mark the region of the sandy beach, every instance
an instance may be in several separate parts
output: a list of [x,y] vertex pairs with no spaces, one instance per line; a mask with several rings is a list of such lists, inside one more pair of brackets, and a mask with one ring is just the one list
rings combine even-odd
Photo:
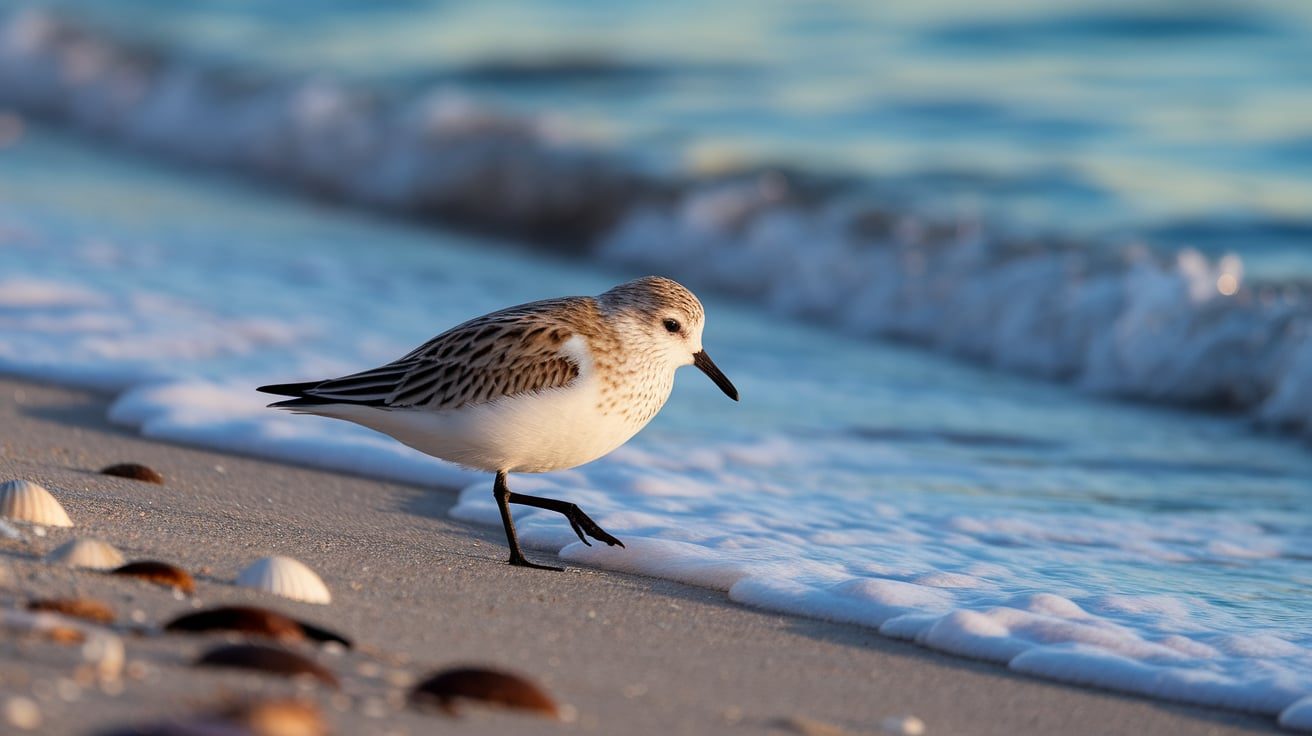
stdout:
[[[646,734],[785,733],[834,726],[832,733],[878,733],[885,717],[916,715],[930,734],[1235,734],[1273,731],[1271,720],[1134,698],[1037,681],[991,665],[943,656],[851,626],[765,614],[731,603],[720,593],[642,577],[576,568],[558,574],[509,568],[499,531],[449,520],[456,490],[419,488],[204,451],[145,439],[107,422],[104,396],[12,380],[0,380],[0,479],[25,478],[44,484],[61,500],[77,527],[0,541],[0,564],[9,571],[0,601],[9,610],[40,597],[90,596],[111,604],[125,642],[127,667],[120,688],[72,680],[77,647],[10,637],[0,647],[0,697],[25,696],[37,701],[43,722],[40,734],[90,733],[197,712],[229,698],[297,692],[317,702],[338,734],[521,733],[568,732]],[[193,608],[230,603],[265,605],[353,637],[358,647],[345,653],[301,648],[342,678],[341,692],[298,686],[277,678],[198,669],[189,662],[225,638],[138,634]],[[516,671],[536,680],[575,713],[571,722],[556,724],[524,716],[470,709],[459,720],[404,707],[402,694],[413,679],[455,664],[479,664]],[[130,558],[173,562],[195,573],[199,587],[191,600],[147,583],[47,564],[42,556],[72,536],[101,538],[117,546]],[[294,556],[319,571],[335,597],[326,607],[281,600],[232,585],[238,569],[267,553]],[[142,462],[165,474],[164,486],[100,475],[95,470],[116,462]]]

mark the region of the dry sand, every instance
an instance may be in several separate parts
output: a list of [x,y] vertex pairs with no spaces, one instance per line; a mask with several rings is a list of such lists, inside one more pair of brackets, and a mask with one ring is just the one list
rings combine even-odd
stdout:
[[[733,605],[724,594],[647,578],[578,568],[559,573],[509,568],[500,530],[470,526],[447,518],[453,489],[423,489],[149,441],[105,422],[106,400],[94,394],[0,379],[0,479],[34,479],[57,493],[78,527],[0,543],[0,564],[11,573],[0,589],[0,607],[13,608],[34,597],[84,595],[107,600],[117,611],[129,662],[120,692],[71,680],[78,648],[0,634],[0,700],[18,694],[36,700],[48,734],[86,733],[195,711],[227,697],[302,692],[317,702],[340,734],[496,733],[704,734],[801,733],[781,726],[781,719],[814,719],[853,733],[877,733],[885,717],[914,713],[932,734],[1236,734],[1274,731],[1270,720],[1144,700],[1034,680],[998,667],[935,654],[858,627],[784,617]],[[125,632],[135,618],[152,627],[198,605],[263,604],[353,636],[359,647],[344,654],[304,649],[343,678],[340,694],[269,677],[199,670],[188,663],[223,637],[140,636]],[[574,722],[558,724],[518,715],[472,710],[458,720],[402,707],[405,681],[462,662],[484,664],[528,674],[577,711]],[[171,561],[197,573],[198,593],[189,601],[150,584],[46,564],[41,557],[74,534],[107,539],[131,558]],[[232,586],[236,571],[260,555],[294,555],[320,572],[336,598],[327,606],[294,603]],[[128,461],[147,464],[167,476],[162,486],[97,474],[102,465]]]

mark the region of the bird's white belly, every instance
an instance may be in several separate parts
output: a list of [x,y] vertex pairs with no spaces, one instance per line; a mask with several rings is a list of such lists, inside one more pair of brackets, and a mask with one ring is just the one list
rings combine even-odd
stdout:
[[648,422],[625,419],[620,412],[604,413],[598,409],[598,392],[594,381],[584,380],[563,388],[503,398],[497,401],[438,411],[417,408],[385,409],[347,405],[315,406],[314,413],[348,420],[389,435],[416,450],[468,467],[490,471],[543,472],[574,467],[602,457],[623,444]]

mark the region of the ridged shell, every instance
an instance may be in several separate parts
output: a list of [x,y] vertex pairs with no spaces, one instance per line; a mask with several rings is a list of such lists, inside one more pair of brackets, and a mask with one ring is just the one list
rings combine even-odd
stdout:
[[81,538],[68,541],[51,552],[46,561],[82,568],[101,570],[116,568],[124,564],[125,558],[115,547],[103,541],[87,538]]
[[319,576],[305,564],[295,559],[283,556],[271,556],[256,561],[241,572],[236,579],[237,584],[271,593],[295,600],[312,603],[327,604],[331,602],[331,594]]
[[18,479],[0,484],[0,517],[39,525],[57,527],[70,527],[74,525],[61,505],[44,487],[30,481]]

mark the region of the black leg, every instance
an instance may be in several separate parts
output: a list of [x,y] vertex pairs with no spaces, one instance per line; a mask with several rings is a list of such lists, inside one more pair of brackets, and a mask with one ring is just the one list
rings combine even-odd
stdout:
[[494,494],[500,511],[510,550],[508,565],[558,571],[563,571],[563,568],[536,564],[527,560],[522,551],[519,544],[508,504],[515,495],[509,489],[507,483],[507,477],[505,472],[497,472],[494,484]]
[[[585,536],[586,534],[611,546],[624,546],[622,542],[605,531],[574,503],[508,492],[508,502],[550,510],[564,515],[579,538],[585,545],[592,546]],[[508,512],[503,512],[503,517],[508,518]]]

